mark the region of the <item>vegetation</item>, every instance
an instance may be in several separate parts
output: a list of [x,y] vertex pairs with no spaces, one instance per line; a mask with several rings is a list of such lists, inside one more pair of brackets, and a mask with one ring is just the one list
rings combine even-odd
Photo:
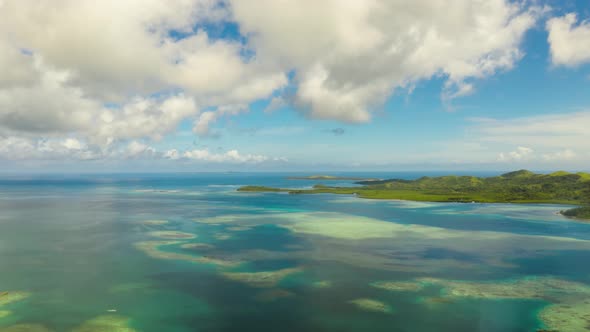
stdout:
[[[247,186],[239,188],[238,191],[273,192],[287,192],[291,194],[314,194],[321,193],[344,194],[353,194],[362,198],[377,199],[396,199],[420,201],[445,202],[524,203],[547,203],[585,205],[590,205],[590,173],[572,173],[561,171],[548,174],[538,174],[525,170],[520,170],[493,177],[456,176],[424,177],[414,180],[395,179],[379,180],[368,180],[356,182],[361,186],[355,187],[336,187],[321,185],[317,185],[310,189],[296,189],[274,188],[258,186]],[[590,219],[590,207],[581,207],[562,212],[567,216]]]
[[582,219],[586,219],[590,220],[590,207],[578,207],[580,208],[575,208],[567,210],[561,211],[562,214],[569,217],[577,218]]

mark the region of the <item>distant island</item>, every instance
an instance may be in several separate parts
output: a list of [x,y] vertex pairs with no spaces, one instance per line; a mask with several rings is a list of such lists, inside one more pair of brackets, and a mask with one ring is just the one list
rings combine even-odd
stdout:
[[393,179],[380,180],[370,179],[356,182],[359,187],[337,187],[321,185],[317,185],[310,189],[299,189],[277,188],[261,186],[248,186],[240,187],[237,191],[248,192],[286,192],[292,194],[315,194],[320,193],[343,194],[353,194],[359,197],[369,199],[394,199],[418,201],[443,202],[484,203],[537,203],[568,204],[582,206],[560,212],[565,216],[582,219],[590,219],[590,173],[572,173],[560,171],[549,174],[537,174],[527,170],[520,170],[492,177],[458,176],[422,177],[415,180]]
[[287,177],[287,179],[292,180],[343,180],[364,181],[377,181],[381,179],[370,178],[354,177],[342,176],[320,175],[312,175],[310,176],[295,176]]

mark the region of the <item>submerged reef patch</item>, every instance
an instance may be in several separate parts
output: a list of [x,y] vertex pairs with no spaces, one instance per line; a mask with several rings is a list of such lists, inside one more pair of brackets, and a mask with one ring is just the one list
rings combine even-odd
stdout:
[[26,324],[21,324],[13,325],[8,327],[0,328],[0,332],[51,332],[53,331],[49,329],[42,325],[36,324],[28,324],[24,323]]
[[182,232],[176,231],[154,231],[149,233],[150,236],[165,239],[192,239],[196,238],[196,235],[191,233]]
[[110,292],[108,293],[119,293],[134,292],[151,290],[152,289],[154,285],[149,282],[132,282],[130,283],[124,283],[115,285],[110,287],[108,291]]
[[135,247],[149,256],[153,258],[169,260],[176,260],[204,264],[210,264],[225,267],[237,266],[242,263],[228,260],[206,256],[192,256],[194,255],[165,251],[161,250],[160,247],[180,244],[183,242],[177,241],[144,241],[135,243]]
[[370,284],[373,287],[383,289],[390,291],[408,291],[413,292],[420,291],[424,287],[424,283],[409,281],[377,281],[379,282],[374,282]]
[[359,309],[367,311],[384,313],[389,314],[393,312],[392,308],[388,305],[383,302],[377,300],[365,298],[354,299],[348,302],[352,304],[359,308]]
[[129,326],[130,319],[126,317],[117,315],[104,315],[92,319],[83,323],[83,324],[73,330],[72,332],[138,332]]
[[319,280],[321,281],[316,281],[312,283],[312,287],[315,288],[321,289],[325,288],[329,288],[332,287],[332,282],[328,280]]
[[494,281],[463,281],[432,278],[421,278],[410,281],[397,282],[399,281],[376,282],[372,283],[373,287],[390,290],[421,290],[424,285],[436,285],[442,287],[440,297],[423,298],[422,303],[429,305],[444,303],[448,300],[463,298],[469,298],[495,300],[524,299],[546,301],[552,303],[543,309],[539,314],[539,318],[548,329],[563,332],[575,332],[590,331],[590,286],[582,283],[549,277],[526,277],[528,278]]
[[[332,261],[364,268],[431,274],[448,269],[471,271],[479,269],[484,264],[504,268],[515,268],[514,259],[537,255],[540,250],[590,250],[590,241],[568,237],[516,234],[505,232],[449,229],[441,227],[401,223],[373,218],[334,212],[280,212],[268,214],[264,216],[248,214],[233,214],[193,219],[197,222],[212,225],[222,225],[227,233],[229,227],[252,227],[269,224],[288,230],[296,241],[304,240],[306,244],[302,247],[289,248],[289,252],[272,253],[272,255],[295,259],[300,257],[317,261]],[[456,254],[445,257],[429,257],[424,248],[440,248]],[[256,260],[248,255],[261,253],[250,250],[230,253],[226,255],[246,260]]]
[[198,250],[211,249],[216,248],[212,245],[207,243],[185,243],[180,246],[181,248],[191,250]]
[[539,313],[539,317],[548,329],[563,332],[575,332],[590,331],[590,300],[586,300],[582,302],[549,305]]
[[226,278],[230,280],[239,282],[244,283],[252,287],[259,288],[271,288],[276,287],[279,282],[286,277],[292,274],[298,273],[303,271],[303,267],[294,267],[271,271],[253,272],[225,272],[221,274]]
[[1,319],[8,316],[12,314],[12,312],[8,310],[0,310],[0,319]]
[[16,302],[21,301],[29,297],[31,294],[27,292],[21,291],[3,291],[1,292],[0,293],[0,307],[4,305],[10,304]]
[[219,232],[220,233],[216,233],[212,236],[217,240],[221,240],[219,241],[227,240],[231,238],[232,238],[232,236],[231,234]]
[[550,277],[529,277],[527,278],[494,282],[481,282],[459,281],[437,279],[425,278],[420,279],[421,282],[437,284],[443,287],[443,295],[449,297],[466,297],[490,299],[528,299],[551,300],[566,300],[578,296],[590,296],[590,286],[576,282],[569,281]]

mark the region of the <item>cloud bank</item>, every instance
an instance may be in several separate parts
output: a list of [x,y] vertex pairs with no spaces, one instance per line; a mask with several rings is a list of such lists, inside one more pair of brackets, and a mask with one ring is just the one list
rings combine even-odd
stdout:
[[[84,160],[106,158],[157,158],[214,162],[263,162],[282,158],[253,154],[243,154],[233,150],[220,154],[202,150],[156,150],[150,146],[177,130],[183,122],[193,123],[192,132],[198,137],[217,136],[215,126],[222,118],[247,113],[250,103],[269,99],[268,113],[290,105],[310,119],[323,119],[351,123],[367,123],[397,90],[411,89],[422,81],[437,78],[444,82],[440,97],[446,102],[473,93],[478,81],[513,68],[525,54],[521,45],[526,34],[549,10],[528,1],[491,0],[417,1],[387,0],[350,1],[272,0],[243,1],[231,0],[184,0],[164,2],[157,0],[100,1],[44,0],[0,1],[0,137],[0,157],[9,159],[68,158]],[[590,61],[590,28],[587,22],[579,22],[574,13],[546,21],[554,65],[573,66]],[[485,129],[487,140],[498,140],[518,134],[521,148],[533,146],[529,140],[543,140],[565,151],[577,150],[576,144],[558,144],[546,132],[538,135],[530,124],[516,122],[502,128],[489,124]],[[508,151],[504,158],[523,154],[519,147],[514,154]],[[234,27],[228,33],[219,34],[220,27]],[[341,135],[345,132],[337,127],[331,133]],[[509,132],[518,126],[519,133]]]

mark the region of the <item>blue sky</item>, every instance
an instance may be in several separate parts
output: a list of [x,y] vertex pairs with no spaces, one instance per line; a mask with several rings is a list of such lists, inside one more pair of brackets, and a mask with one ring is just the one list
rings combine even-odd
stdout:
[[[28,24],[27,17],[35,14],[30,2],[4,3],[0,16],[0,49],[6,51],[0,65],[11,69],[0,83],[0,171],[105,171],[316,170],[508,170],[517,168],[587,170],[590,158],[590,70],[590,1],[458,1],[447,8],[444,16],[432,2],[367,1],[349,4],[327,2],[314,6],[312,1],[259,2],[197,1],[167,5],[148,0],[143,11],[135,12],[138,1],[82,5],[64,1],[40,2],[55,11],[36,24]],[[101,26],[110,16],[112,28]],[[79,17],[89,17],[82,28]]]

